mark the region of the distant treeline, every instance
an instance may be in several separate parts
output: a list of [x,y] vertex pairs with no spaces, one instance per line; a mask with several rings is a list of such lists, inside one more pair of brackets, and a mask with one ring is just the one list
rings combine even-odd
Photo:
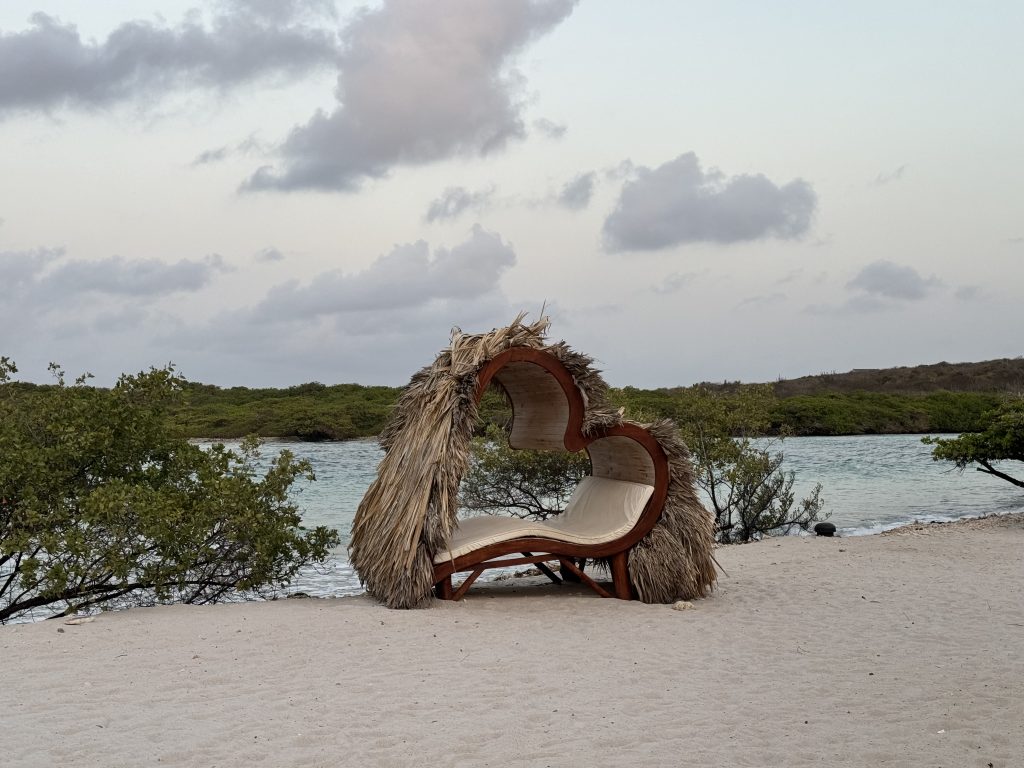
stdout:
[[[768,432],[798,435],[833,435],[956,432],[981,430],[983,413],[995,407],[1006,393],[1024,391],[1024,358],[960,364],[941,363],[936,365],[823,374],[766,385],[748,385],[737,382],[648,390],[629,387],[610,391],[612,402],[643,419],[666,417],[683,422],[695,396],[710,393],[727,401],[753,388],[768,395]],[[378,435],[401,390],[393,387],[344,384],[329,386],[314,382],[282,389],[225,388],[197,383],[186,383],[180,404],[172,410],[172,420],[182,434],[193,437],[234,438],[252,434],[308,440],[338,440]],[[499,395],[489,392],[481,407],[481,429],[488,423],[504,423],[510,414]],[[22,383],[7,384],[19,397],[45,396],[48,387]]]
[[181,405],[173,410],[172,418],[183,433],[192,437],[233,438],[253,434],[269,437],[287,437],[310,441],[339,440],[378,435],[401,390],[393,387],[344,384],[329,386],[314,382],[282,389],[253,389],[242,387],[222,388],[211,385],[190,383],[186,385]]
[[[938,391],[920,394],[895,394],[861,391],[848,392],[826,392],[788,397],[773,396],[767,407],[767,433],[805,436],[922,433],[941,433],[979,431],[984,425],[983,414],[997,406],[1003,397],[997,393],[959,392]],[[664,390],[641,390],[630,388],[613,392],[613,397],[645,417],[668,417],[680,422],[685,421],[690,398],[700,386],[692,388]],[[742,385],[717,392],[725,400],[739,395]]]
[[1024,392],[1024,357],[970,363],[953,363],[941,362],[936,364],[880,369],[858,369],[840,374],[833,372],[791,379],[781,379],[773,384],[775,395],[780,398],[829,392],[851,393],[866,392],[897,394],[921,394],[940,391],[987,393]]
[[[996,406],[1004,393],[1024,390],[1024,359],[1008,359],[974,363],[943,364],[823,374],[776,382],[770,386],[774,396],[769,407],[769,431],[803,435],[833,435],[950,432],[975,431],[982,427],[982,414]],[[401,389],[389,387],[369,387],[351,384],[329,386],[313,383],[282,389],[223,388],[189,383],[182,406],[174,418],[186,435],[210,437],[236,437],[251,433],[311,440],[340,439],[378,435]],[[724,398],[750,385],[737,383],[703,384],[694,387],[647,390],[630,388],[611,390],[612,401],[645,418],[685,419],[689,401],[697,390],[710,391]],[[481,407],[481,425],[504,422],[511,416],[498,395],[489,392]]]

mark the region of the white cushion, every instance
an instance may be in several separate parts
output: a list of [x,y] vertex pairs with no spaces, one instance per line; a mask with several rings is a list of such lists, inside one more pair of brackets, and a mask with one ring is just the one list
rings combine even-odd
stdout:
[[563,513],[546,522],[527,521],[505,516],[486,515],[460,520],[451,538],[448,550],[437,554],[434,559],[435,564],[445,562],[488,545],[522,537],[539,537],[565,542],[588,545],[610,542],[628,533],[637,523],[654,489],[649,485],[597,477],[586,477],[579,483]]

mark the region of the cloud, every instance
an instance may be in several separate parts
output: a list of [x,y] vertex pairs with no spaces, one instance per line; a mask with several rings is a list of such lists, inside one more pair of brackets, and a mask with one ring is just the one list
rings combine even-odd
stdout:
[[221,0],[220,5],[233,12],[257,17],[275,25],[288,24],[298,21],[308,23],[337,19],[337,12],[335,0]]
[[631,160],[626,159],[614,166],[604,169],[603,174],[608,181],[617,182],[635,175],[636,167]]
[[780,187],[761,174],[727,177],[715,168],[704,173],[696,155],[690,151],[654,169],[636,166],[634,178],[625,183],[615,209],[607,218],[604,225],[605,246],[609,251],[656,250],[687,243],[702,242],[730,243],[768,238],[795,239],[808,232],[817,201],[816,194],[807,182],[798,178]]
[[72,261],[64,263],[46,275],[40,282],[45,290],[67,294],[89,292],[117,295],[149,297],[176,293],[197,291],[209,283],[215,274],[226,270],[222,257],[213,255],[201,260],[184,259],[170,265],[154,259],[142,259],[130,260],[115,256],[96,261]]
[[[845,287],[854,294],[837,306],[817,305],[807,306],[804,311],[817,315],[840,314],[866,314],[896,309],[926,298],[933,290],[942,286],[942,282],[933,276],[925,278],[912,267],[899,265],[887,260],[880,260],[864,266]],[[971,287],[957,291],[957,298],[969,299],[974,297]]]
[[[475,332],[507,324],[522,306],[510,304],[500,291],[471,297],[432,300],[422,305],[377,311],[370,310],[311,317],[283,317],[261,322],[251,310],[225,313],[208,320],[191,321],[186,325],[150,322],[145,330],[148,347],[180,363],[181,372],[196,380],[223,385],[288,386],[307,381],[405,384],[413,373],[432,360],[437,349],[444,347],[454,324]],[[150,358],[143,357],[140,365],[147,365]]]
[[902,179],[902,178],[907,167],[905,164],[888,173],[883,172],[878,174],[872,183],[875,186],[881,186]]
[[194,12],[176,27],[140,20],[122,23],[101,43],[83,40],[75,26],[43,13],[32,14],[29,29],[0,34],[0,117],[16,112],[48,112],[62,107],[96,109],[131,100],[148,100],[178,89],[205,88],[222,89],[263,78],[292,79],[317,67],[333,64],[338,52],[336,34],[320,26],[333,4],[320,0],[232,0],[221,3],[208,26]]
[[188,375],[212,382],[290,384],[313,377],[323,381],[351,381],[354,374],[362,382],[402,383],[433,355],[430,351],[442,346],[453,324],[472,329],[493,327],[509,321],[519,307],[510,305],[500,288],[501,276],[517,262],[513,247],[498,235],[475,226],[464,241],[450,248],[434,247],[422,242],[398,245],[360,272],[347,273],[337,270],[314,275],[306,282],[291,281],[275,287],[253,305],[185,323],[150,323],[146,330],[153,348],[171,351]]
[[879,260],[866,266],[847,284],[848,288],[858,290],[870,296],[905,301],[912,301],[925,298],[932,288],[942,284],[935,277],[923,278],[913,267],[901,266],[887,260]]
[[153,259],[127,259],[117,256],[95,261],[64,260],[65,252],[62,248],[41,248],[30,251],[0,253],[0,284],[4,284],[8,298],[31,296],[47,299],[48,303],[55,304],[66,298],[91,293],[132,297],[152,297],[199,290],[207,285],[217,273],[228,269],[219,255],[212,255],[200,260],[185,259],[169,264]]
[[226,159],[230,153],[230,148],[226,146],[222,146],[217,148],[201,152],[191,163],[192,166],[199,166],[217,163]]
[[786,301],[788,297],[784,293],[776,292],[775,293],[751,296],[740,301],[736,306],[737,309],[747,306],[763,307],[778,304]]
[[661,284],[652,288],[655,293],[666,295],[676,293],[694,281],[698,277],[698,273],[694,272],[686,273],[672,273],[667,276]]
[[463,187],[447,187],[440,197],[430,202],[425,218],[427,222],[431,222],[456,218],[464,212],[470,210],[480,211],[487,207],[493,197],[495,190],[493,186],[489,188],[475,191],[471,191]]
[[195,157],[190,165],[194,167],[219,163],[233,156],[238,155],[267,154],[269,148],[253,134],[244,140],[232,146],[224,145],[204,151]]
[[557,198],[557,202],[563,207],[572,210],[582,210],[588,206],[593,195],[596,175],[593,171],[577,175],[573,180],[564,185]]
[[539,118],[533,122],[533,128],[547,138],[556,140],[563,138],[567,131],[567,126],[563,124],[559,124],[547,118]]
[[41,248],[27,251],[6,251],[0,252],[0,285],[7,296],[11,293],[36,281],[38,277],[49,265],[62,257],[65,252],[63,248]]
[[182,293],[196,293],[210,286],[216,273],[227,269],[219,256],[167,264],[151,259],[129,259],[114,257],[97,261],[68,260],[62,248],[41,248],[29,251],[0,253],[0,343],[6,347],[1,353],[11,355],[28,370],[45,371],[48,360],[57,360],[73,371],[89,370],[106,374],[105,382],[112,382],[118,373],[168,361],[173,355],[154,346],[154,331],[166,332],[182,322],[160,306],[177,311]]
[[280,250],[275,247],[267,247],[257,252],[253,257],[256,261],[266,263],[283,261],[286,257]]
[[[45,380],[47,361],[58,360],[71,372],[89,370],[97,374],[96,384],[111,384],[119,373],[175,361],[186,375],[209,383],[286,386],[309,380],[402,384],[444,344],[453,324],[475,330],[506,324],[521,306],[511,305],[501,290],[501,278],[517,260],[512,246],[500,236],[477,227],[451,248],[429,247],[421,243],[396,247],[359,273],[326,272],[255,295],[247,301],[239,294],[224,302],[222,285],[214,280],[195,279],[167,264],[158,277],[180,289],[203,285],[183,301],[180,293],[157,294],[138,260],[121,260],[122,277],[110,279],[110,260],[104,260],[78,285],[69,277],[83,262],[70,262],[59,248],[0,253],[0,340],[0,353],[12,356],[30,380]],[[232,293],[242,294],[256,284],[245,273],[232,280]],[[216,258],[190,261],[219,269]],[[251,261],[246,265],[253,275],[261,270]]]
[[343,46],[336,94],[339,105],[331,112],[319,111],[305,124],[294,128],[280,147],[280,166],[259,168],[242,186],[248,190],[287,190],[308,189],[354,191],[367,179],[383,177],[396,165],[419,165],[455,156],[485,155],[525,136],[522,114],[524,77],[511,66],[517,54],[530,43],[553,28],[571,13],[576,0],[406,0],[386,0],[381,6],[359,12],[342,32]]
[[274,287],[253,311],[254,316],[268,322],[371,311],[377,318],[392,310],[421,306],[438,299],[472,299],[496,290],[502,274],[516,262],[515,251],[498,234],[488,232],[476,224],[467,240],[451,249],[435,248],[433,254],[425,241],[395,246],[388,254],[380,256],[363,272],[347,274],[340,271],[322,273],[305,286],[293,281]]

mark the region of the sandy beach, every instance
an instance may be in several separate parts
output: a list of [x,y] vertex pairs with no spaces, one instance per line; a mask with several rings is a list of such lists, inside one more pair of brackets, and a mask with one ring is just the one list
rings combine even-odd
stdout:
[[5,766],[557,766],[571,764],[594,766],[1021,766],[1024,757],[1024,517],[1019,515],[950,524],[913,526],[878,536],[834,539],[788,538],[717,550],[725,572],[714,595],[685,610],[598,598],[574,587],[538,586],[519,580],[483,585],[458,604],[441,603],[426,611],[392,612],[365,598],[288,600],[207,607],[164,607],[103,614],[90,623],[71,625],[58,621],[0,627],[3,703],[0,714],[0,762]]

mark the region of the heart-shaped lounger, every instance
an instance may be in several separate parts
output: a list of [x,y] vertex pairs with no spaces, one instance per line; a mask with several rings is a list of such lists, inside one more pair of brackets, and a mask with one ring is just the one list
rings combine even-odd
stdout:
[[[696,498],[688,452],[670,421],[645,426],[625,420],[605,400],[606,386],[587,358],[562,343],[545,342],[546,319],[526,326],[520,316],[508,327],[472,337],[455,331],[451,345],[432,365],[417,374],[405,390],[380,440],[386,454],[353,522],[350,559],[370,593],[392,607],[416,607],[428,604],[432,592],[444,599],[460,599],[485,569],[558,560],[563,570],[605,597],[661,602],[701,597],[716,581],[712,557],[713,519]],[[457,520],[457,489],[469,463],[469,448],[481,396],[492,382],[506,392],[514,414],[509,443],[515,449],[587,451],[593,474],[580,483],[566,510],[552,521],[537,523],[496,516]],[[613,578],[612,594],[582,570],[588,559],[608,564]],[[470,573],[457,591],[452,590],[452,574]]]

